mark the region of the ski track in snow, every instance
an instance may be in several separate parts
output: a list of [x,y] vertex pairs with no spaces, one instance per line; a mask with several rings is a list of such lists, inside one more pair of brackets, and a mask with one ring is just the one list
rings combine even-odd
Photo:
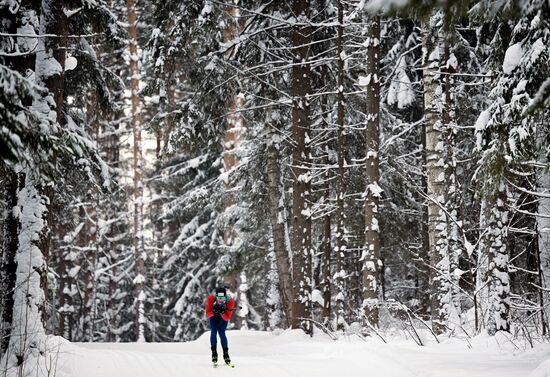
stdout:
[[416,346],[412,341],[391,341],[387,345],[376,339],[370,339],[366,342],[355,338],[333,342],[321,335],[311,338],[298,331],[285,331],[278,335],[267,332],[243,331],[228,331],[231,358],[236,366],[233,370],[222,363],[216,369],[210,364],[209,334],[205,334],[194,342],[182,343],[64,343],[61,349],[56,376],[61,377],[208,377],[212,376],[267,377],[326,377],[363,376],[380,377],[525,377],[550,355],[550,346],[543,347],[543,351],[520,353],[514,356],[510,351],[496,349],[480,340],[470,350],[464,342],[455,340],[425,347]]

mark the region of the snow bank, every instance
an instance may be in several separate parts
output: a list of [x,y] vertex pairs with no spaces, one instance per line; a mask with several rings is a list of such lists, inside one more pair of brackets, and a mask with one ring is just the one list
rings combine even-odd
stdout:
[[530,377],[550,377],[550,359],[548,359],[540,364],[529,376]]
[[[232,330],[227,332],[230,353],[236,369],[213,370],[209,361],[210,355],[209,332],[192,342],[182,343],[97,343],[63,344],[57,377],[141,377],[206,376],[238,372],[239,377],[275,377],[305,376],[328,377],[349,375],[358,376],[385,377],[526,377],[542,361],[549,356],[550,347],[545,348],[543,352],[519,353],[515,355],[508,350],[506,333],[497,337],[479,336],[468,341],[455,338],[449,339],[441,338],[441,344],[427,342],[427,347],[419,347],[409,340],[392,336],[385,345],[379,338],[361,338],[355,335],[341,336],[341,340],[333,341],[325,334],[317,331],[315,337],[310,337],[299,330],[291,330],[271,332],[243,331]],[[545,374],[535,374],[531,377],[547,376]],[[503,350],[496,343],[504,345]]]

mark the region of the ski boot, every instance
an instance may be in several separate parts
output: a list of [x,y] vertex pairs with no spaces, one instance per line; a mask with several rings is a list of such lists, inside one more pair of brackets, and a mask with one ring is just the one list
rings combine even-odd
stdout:
[[230,357],[228,353],[228,348],[224,348],[223,351],[223,355],[224,361],[226,364],[228,366],[232,368],[235,366],[231,363]]
[[218,356],[217,352],[216,347],[211,347],[212,355],[212,362],[215,368],[217,366],[218,360]]

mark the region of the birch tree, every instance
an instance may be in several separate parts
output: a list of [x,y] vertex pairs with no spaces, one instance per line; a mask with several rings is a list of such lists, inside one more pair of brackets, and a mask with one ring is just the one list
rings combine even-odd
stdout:
[[445,176],[445,136],[444,124],[441,118],[443,102],[441,88],[438,82],[440,78],[439,69],[440,65],[439,61],[443,58],[443,38],[439,34],[438,30],[441,26],[441,14],[430,17],[429,25],[424,25],[423,35],[424,43],[424,59],[423,74],[425,113],[424,117],[426,134],[426,166],[427,182],[429,250],[430,262],[434,270],[431,274],[432,297],[431,306],[433,328],[436,333],[444,332],[448,316],[447,310],[449,289],[448,283],[449,273],[449,259],[447,218],[445,208],[447,190]]
[[282,181],[280,166],[282,161],[280,154],[281,144],[281,138],[279,134],[282,127],[279,117],[275,112],[271,119],[266,119],[272,130],[268,144],[267,171],[269,182],[269,196],[270,222],[275,256],[275,260],[278,276],[278,283],[280,298],[286,324],[288,326],[292,317],[292,302],[293,296],[290,264],[287,241],[286,240],[286,213],[284,201],[284,184]]
[[134,196],[133,200],[134,212],[134,227],[133,242],[135,258],[135,275],[134,279],[135,289],[134,293],[135,303],[135,322],[136,340],[139,342],[145,342],[145,302],[147,297],[145,290],[145,251],[143,241],[143,183],[141,135],[140,106],[140,100],[138,95],[139,87],[139,67],[137,24],[137,17],[136,6],[134,0],[126,0],[128,23],[129,47],[130,100],[131,104],[130,115],[133,138],[133,166]]

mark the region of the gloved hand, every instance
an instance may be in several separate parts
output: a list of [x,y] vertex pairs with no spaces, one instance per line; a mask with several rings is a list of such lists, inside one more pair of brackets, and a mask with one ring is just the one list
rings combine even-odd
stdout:
[[216,314],[222,314],[225,310],[225,305],[222,305],[218,303],[214,303],[213,308],[213,312]]

